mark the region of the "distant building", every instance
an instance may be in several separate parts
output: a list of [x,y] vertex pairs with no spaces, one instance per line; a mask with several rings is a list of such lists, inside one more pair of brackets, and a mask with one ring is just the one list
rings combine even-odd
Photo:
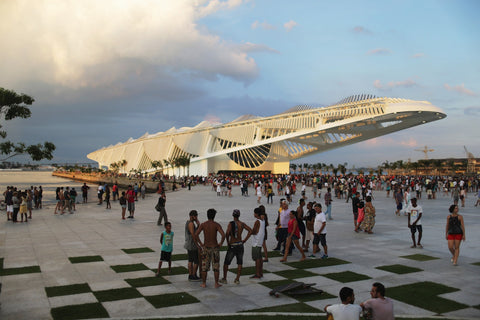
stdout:
[[298,106],[279,114],[268,117],[261,117],[246,115],[226,124],[214,124],[204,121],[193,127],[174,128],[154,134],[146,134],[137,139],[133,139],[97,150],[87,155],[89,159],[96,161],[100,167],[108,167],[115,162],[127,160],[121,170],[128,173],[130,170],[153,171],[152,161],[185,157],[190,158],[189,175],[206,175],[220,171],[259,171],[275,173],[288,173],[291,160],[356,143],[401,130],[445,118],[446,114],[442,110],[428,102],[393,98],[378,98],[367,95],[359,95],[347,98],[332,106],[317,108]]

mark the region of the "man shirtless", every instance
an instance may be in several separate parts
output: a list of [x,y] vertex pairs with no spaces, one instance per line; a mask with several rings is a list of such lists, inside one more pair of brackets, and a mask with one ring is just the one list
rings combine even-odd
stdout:
[[[207,272],[209,271],[211,263],[214,272],[215,284],[215,288],[222,287],[219,283],[219,271],[220,249],[225,239],[225,234],[221,226],[216,222],[214,220],[216,213],[216,209],[207,209],[207,216],[208,220],[200,225],[195,234],[201,253],[201,258],[202,262],[201,271],[202,283],[201,287],[205,288],[206,284]],[[199,237],[199,235],[203,230],[204,236],[203,244]],[[219,244],[217,240],[217,233],[220,233],[222,237]]]
[[[239,220],[240,215],[240,211],[238,209],[234,209],[232,215],[234,220],[229,223],[226,233],[226,237],[228,248],[225,258],[223,268],[223,277],[219,282],[226,284],[227,282],[227,276],[228,268],[232,261],[234,257],[236,257],[237,265],[237,275],[234,281],[235,284],[240,284],[239,279],[241,274],[243,262],[244,248],[244,244],[252,234],[252,229],[243,222]],[[242,240],[242,233],[245,228],[248,232],[247,236]]]

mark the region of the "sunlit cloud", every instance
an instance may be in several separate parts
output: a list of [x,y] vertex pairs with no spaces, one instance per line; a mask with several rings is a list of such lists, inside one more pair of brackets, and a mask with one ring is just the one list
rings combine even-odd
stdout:
[[402,146],[409,147],[417,147],[418,145],[417,141],[413,138],[411,138],[405,141],[401,141],[398,143]]
[[376,80],[373,82],[373,86],[378,89],[381,90],[387,90],[399,87],[409,88],[410,87],[418,86],[418,85],[415,81],[411,79],[406,79],[408,80],[400,81],[391,81],[384,85],[382,84],[380,80]]
[[403,140],[393,139],[389,137],[380,137],[376,138],[370,139],[364,142],[363,142],[366,146],[374,148],[383,147],[401,146],[404,147],[414,147],[418,146],[418,145],[417,141],[413,138],[409,138],[408,140]]
[[275,26],[270,24],[266,22],[262,22],[256,21],[252,23],[251,28],[254,30],[260,28],[264,29],[265,30],[273,30],[277,28]]
[[471,90],[464,87],[466,86],[462,83],[463,84],[455,86],[451,86],[448,84],[444,84],[444,88],[448,91],[452,91],[457,92],[461,94],[472,96],[476,96],[478,95]]
[[289,21],[284,24],[284,28],[285,28],[287,32],[291,31],[293,28],[297,26],[297,22],[296,22],[292,20]]
[[391,53],[391,50],[384,48],[379,48],[371,50],[366,54],[371,55],[387,55]]
[[[73,88],[98,87],[106,86],[135,77],[151,81],[170,73],[190,74],[214,81],[220,76],[228,77],[241,82],[250,83],[258,76],[258,67],[255,61],[236,44],[211,33],[199,23],[199,19],[220,10],[234,9],[246,1],[237,0],[221,1],[217,0],[203,1],[178,0],[174,1],[135,1],[57,0],[41,1],[13,0],[2,3],[0,26],[3,43],[9,43],[9,50],[0,50],[0,60],[3,66],[0,75],[0,82],[20,83],[34,81]],[[29,21],[29,23],[18,23],[18,21]]]
[[207,114],[204,118],[204,121],[207,121],[213,124],[218,124],[222,123],[221,119],[217,116],[211,114]]
[[[220,10],[229,10],[241,5],[243,3],[248,2],[243,0],[228,0],[224,1],[216,0],[196,0],[198,16],[200,17],[204,17],[212,14]],[[196,1],[191,1],[194,2]]]
[[357,26],[353,28],[353,32],[359,34],[363,34],[367,35],[368,34],[372,34],[372,32],[371,31],[367,29],[362,26]]

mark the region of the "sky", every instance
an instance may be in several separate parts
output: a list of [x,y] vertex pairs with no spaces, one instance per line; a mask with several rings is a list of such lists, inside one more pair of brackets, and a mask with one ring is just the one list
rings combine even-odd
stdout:
[[464,145],[475,157],[480,157],[480,21],[477,16],[480,11],[480,1],[415,0],[411,1],[229,0],[2,0],[0,4],[0,86],[35,98],[30,119],[2,122],[8,133],[8,140],[30,143],[50,141],[57,146],[52,163],[85,163],[90,161],[85,155],[98,149],[144,135],[165,131],[172,127],[192,127],[204,120],[227,123],[243,115],[272,116],[298,105],[328,106],[354,94],[372,94],[376,96],[429,101],[447,114],[447,118],[342,148],[298,159],[293,163],[347,163],[348,167],[375,166],[387,161],[424,159],[424,153],[416,150],[429,146],[429,158],[465,158]]

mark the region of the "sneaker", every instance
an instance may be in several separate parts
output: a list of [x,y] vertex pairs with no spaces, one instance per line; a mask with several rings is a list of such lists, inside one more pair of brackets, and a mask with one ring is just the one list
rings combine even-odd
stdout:
[[328,257],[329,256],[324,254],[321,258],[322,259],[327,259]]
[[251,279],[261,279],[261,277],[257,275],[254,275],[249,278]]
[[273,251],[280,251],[280,248],[276,247],[278,248],[274,248]]
[[240,283],[240,281],[236,279],[234,281],[235,284],[239,285]]
[[227,284],[227,280],[222,278],[222,279],[219,280],[219,282],[223,284]]
[[192,275],[189,275],[188,277],[188,281],[193,281],[193,279],[194,279]]
[[312,254],[307,257],[311,258],[315,258],[317,257],[313,254]]

